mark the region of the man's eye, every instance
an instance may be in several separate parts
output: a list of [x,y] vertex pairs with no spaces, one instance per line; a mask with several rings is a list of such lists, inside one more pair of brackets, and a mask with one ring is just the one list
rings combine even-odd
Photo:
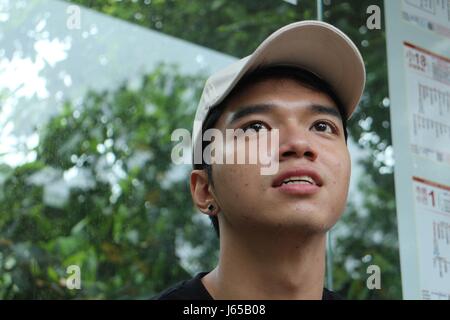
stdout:
[[330,133],[331,134],[336,132],[337,131],[335,127],[327,122],[321,121],[322,122],[318,122],[313,125],[314,129],[320,132]]
[[242,129],[245,131],[249,130],[247,129],[252,129],[258,132],[262,129],[267,129],[268,131],[268,127],[264,124],[261,122],[255,122],[245,125]]

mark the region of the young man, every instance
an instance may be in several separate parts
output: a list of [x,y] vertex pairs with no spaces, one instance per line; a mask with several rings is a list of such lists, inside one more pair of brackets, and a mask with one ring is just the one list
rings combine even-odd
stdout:
[[[220,255],[217,267],[211,271],[199,273],[192,279],[178,284],[160,294],[158,299],[338,299],[337,295],[324,288],[326,233],[339,219],[345,208],[350,176],[351,161],[347,147],[346,121],[354,111],[363,91],[365,80],[364,64],[358,49],[346,35],[331,25],[316,21],[303,21],[283,27],[267,38],[252,54],[208,78],[196,115],[193,134],[194,150],[203,150],[210,142],[202,140],[203,133],[210,128],[219,129],[224,135],[227,129],[249,132],[247,139],[261,140],[260,130],[277,130],[279,142],[272,160],[277,162],[278,171],[272,175],[261,175],[262,164],[208,164],[203,161],[194,165],[190,181],[193,200],[199,210],[210,216],[220,240]],[[237,147],[232,156],[245,151]]]

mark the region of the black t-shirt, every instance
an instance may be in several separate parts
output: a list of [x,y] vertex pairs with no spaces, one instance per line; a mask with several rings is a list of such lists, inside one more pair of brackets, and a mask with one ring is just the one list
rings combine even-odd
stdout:
[[[151,299],[158,300],[214,300],[202,283],[200,279],[210,272],[200,272],[192,279],[180,282],[173,286],[165,290],[156,296]],[[341,300],[344,299],[335,293],[324,288],[322,298],[322,300]]]

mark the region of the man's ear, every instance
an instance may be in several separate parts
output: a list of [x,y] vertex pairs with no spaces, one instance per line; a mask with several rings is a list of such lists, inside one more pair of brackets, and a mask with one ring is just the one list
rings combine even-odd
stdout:
[[190,189],[194,204],[198,207],[200,211],[208,215],[217,215],[216,211],[212,212],[207,208],[211,204],[215,205],[215,200],[210,190],[208,182],[208,176],[205,170],[192,170],[190,177]]

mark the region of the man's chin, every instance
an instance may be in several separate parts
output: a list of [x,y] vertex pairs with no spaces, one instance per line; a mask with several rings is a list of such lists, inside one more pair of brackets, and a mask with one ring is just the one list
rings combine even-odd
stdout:
[[277,237],[281,235],[303,236],[307,235],[311,236],[315,235],[319,236],[325,234],[335,225],[336,221],[328,218],[324,219],[320,219],[319,217],[300,217],[290,217],[286,219],[279,219],[263,222],[259,220],[258,226],[254,225],[247,231],[250,232],[259,230],[268,237],[272,235]]

